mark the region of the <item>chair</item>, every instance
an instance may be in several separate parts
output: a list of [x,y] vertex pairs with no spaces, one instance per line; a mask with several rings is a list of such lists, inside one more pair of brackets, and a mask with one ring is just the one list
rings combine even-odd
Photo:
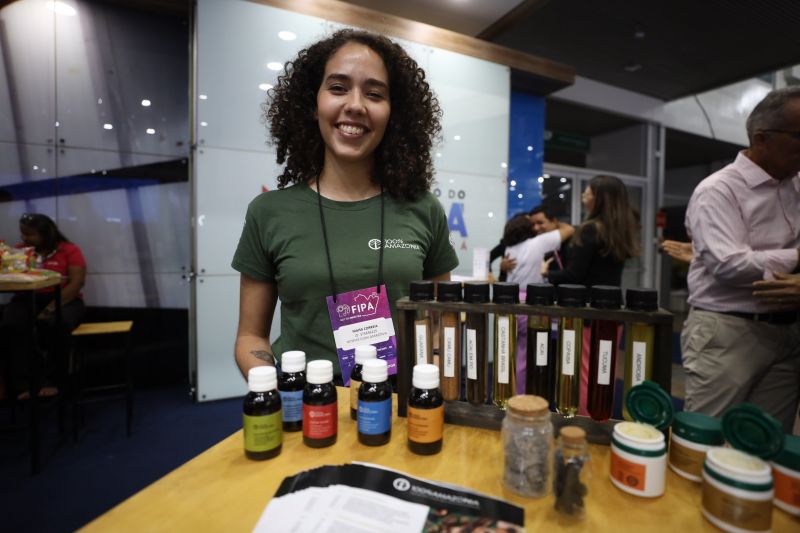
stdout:
[[[133,383],[131,353],[131,333],[133,326],[133,321],[83,323],[72,332],[73,344],[70,360],[69,370],[73,411],[73,440],[77,441],[79,428],[82,417],[82,406],[92,402],[124,397],[126,401],[126,427],[128,437],[132,432],[133,404]],[[124,373],[126,382],[84,388],[87,353],[84,341],[89,338],[103,335],[124,336],[122,349],[125,361]],[[110,397],[89,397],[101,393],[110,393],[119,391],[123,393]]]

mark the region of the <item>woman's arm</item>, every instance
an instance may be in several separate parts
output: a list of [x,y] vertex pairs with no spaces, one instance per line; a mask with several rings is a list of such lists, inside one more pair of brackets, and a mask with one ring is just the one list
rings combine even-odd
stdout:
[[[61,302],[62,306],[77,298],[85,283],[86,273],[86,266],[81,266],[69,265],[67,271],[67,283],[61,287]],[[52,300],[42,311],[40,318],[45,318],[55,313],[55,300]]]
[[243,376],[247,378],[250,368],[258,366],[275,366],[275,360],[269,338],[272,322],[278,297],[277,288],[274,283],[257,280],[241,273],[240,282],[240,300],[239,319],[235,347],[235,356],[236,362]]
[[591,266],[593,257],[597,252],[597,238],[596,229],[592,223],[583,228],[580,235],[581,243],[579,246],[573,244],[569,249],[569,258],[567,266],[563,270],[557,271],[550,271],[546,273],[549,281],[554,284],[571,283],[583,284],[586,280]]

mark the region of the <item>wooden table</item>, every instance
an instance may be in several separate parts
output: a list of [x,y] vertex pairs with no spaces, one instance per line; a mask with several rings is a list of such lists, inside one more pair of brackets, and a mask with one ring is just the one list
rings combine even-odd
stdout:
[[41,360],[35,353],[37,338],[37,317],[35,301],[35,292],[40,289],[51,287],[55,287],[54,296],[56,304],[56,323],[60,326],[62,322],[61,311],[61,276],[40,277],[36,279],[22,281],[13,275],[0,275],[0,292],[24,292],[28,294],[30,299],[30,332],[26,340],[26,348],[28,364],[28,379],[30,399],[30,443],[31,469],[33,474],[37,474],[40,470],[40,435],[39,431],[40,419],[38,394],[41,378]]
[[[575,531],[665,531],[683,533],[718,530],[704,519],[700,510],[701,487],[668,471],[666,494],[659,499],[645,499],[629,495],[615,488],[608,479],[609,447],[591,444],[592,458],[586,521],[575,523],[563,518],[553,510],[553,495],[540,499],[529,499],[518,496],[504,488],[501,480],[503,464],[500,435],[497,431],[446,424],[442,453],[432,456],[417,456],[408,451],[406,445],[406,419],[394,417],[390,444],[373,448],[358,444],[355,423],[349,416],[349,389],[339,388],[339,430],[337,443],[330,448],[312,449],[303,445],[301,433],[284,433],[283,452],[275,459],[260,462],[250,461],[244,456],[242,431],[238,431],[88,524],[82,531],[223,531],[228,532],[251,531],[284,477],[318,466],[360,461],[378,464],[424,478],[456,484],[502,498],[524,507],[527,531],[549,531],[563,527]],[[773,531],[800,531],[800,522],[776,507],[773,513]]]

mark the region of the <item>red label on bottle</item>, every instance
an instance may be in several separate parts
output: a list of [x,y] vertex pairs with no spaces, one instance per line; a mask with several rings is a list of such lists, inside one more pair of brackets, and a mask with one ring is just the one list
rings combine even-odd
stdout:
[[338,413],[338,406],[337,402],[333,402],[325,405],[313,405],[303,404],[303,435],[308,438],[319,439],[331,437],[337,433]]

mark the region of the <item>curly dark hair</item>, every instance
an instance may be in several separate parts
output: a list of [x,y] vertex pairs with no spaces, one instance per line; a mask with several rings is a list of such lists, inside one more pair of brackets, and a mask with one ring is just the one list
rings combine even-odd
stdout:
[[325,146],[315,114],[318,94],[328,59],[346,43],[355,42],[369,47],[381,57],[388,72],[391,112],[384,136],[374,153],[374,167],[372,179],[396,198],[412,200],[429,189],[433,181],[432,145],[441,132],[440,120],[442,113],[439,104],[428,83],[424,72],[402,47],[385,37],[360,30],[345,29],[300,51],[294,60],[286,63],[284,74],[278,77],[277,85],[269,91],[268,101],[263,106],[264,120],[268,125],[273,144],[277,151],[277,163],[286,165],[278,180],[278,188],[308,181],[321,175],[324,162]]
[[528,239],[536,236],[529,218],[527,214],[522,213],[514,216],[506,222],[502,239],[502,243],[507,247],[513,246]]

